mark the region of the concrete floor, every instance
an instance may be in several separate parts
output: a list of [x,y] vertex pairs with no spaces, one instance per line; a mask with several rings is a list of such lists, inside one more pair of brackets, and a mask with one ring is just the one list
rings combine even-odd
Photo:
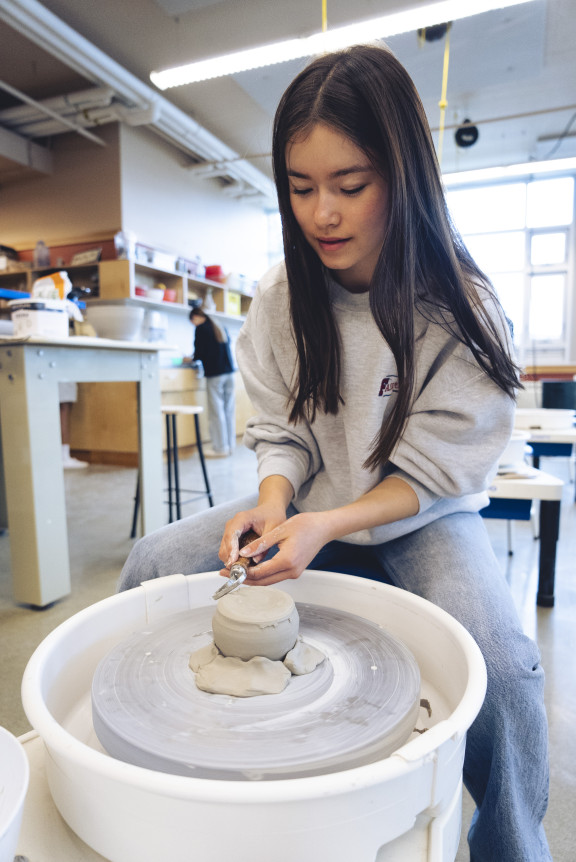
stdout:
[[[85,607],[114,593],[119,573],[133,543],[129,538],[136,473],[135,469],[92,466],[85,470],[65,473],[72,582],[72,595],[41,611],[15,605],[11,597],[9,534],[0,535],[0,724],[17,736],[31,729],[20,702],[20,683],[25,666],[36,646],[59,624]],[[526,632],[538,641],[547,678],[546,694],[550,728],[551,776],[550,806],[546,821],[547,834],[555,862],[571,862],[574,858],[573,826],[576,809],[576,745],[574,733],[576,714],[575,656],[576,650],[576,507],[567,458],[542,459],[541,468],[565,480],[560,541],[557,560],[556,605],[553,609],[535,608],[538,559],[538,546],[528,522],[514,523],[514,555],[508,556],[505,521],[486,521],[504,575],[509,582]],[[253,454],[240,445],[232,459],[210,460],[208,464],[216,504],[256,490],[255,459]],[[184,487],[202,487],[197,458],[191,457],[181,461]],[[473,806],[465,793],[462,838],[456,862],[465,862],[469,859],[465,837]],[[206,507],[202,500],[186,506],[186,515]]]

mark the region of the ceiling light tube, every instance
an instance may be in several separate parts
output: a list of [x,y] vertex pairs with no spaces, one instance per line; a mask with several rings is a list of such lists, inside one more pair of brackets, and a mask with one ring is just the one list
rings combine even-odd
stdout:
[[440,0],[440,1],[390,14],[368,21],[364,21],[303,37],[261,46],[195,62],[162,71],[155,71],[150,74],[151,81],[161,90],[220,77],[343,48],[352,44],[368,42],[476,15],[485,12],[523,4],[532,0],[465,0]]
[[562,159],[538,161],[515,164],[507,166],[501,166],[444,174],[442,178],[445,186],[452,186],[529,176],[538,174],[557,173],[576,171],[576,157],[570,157]]

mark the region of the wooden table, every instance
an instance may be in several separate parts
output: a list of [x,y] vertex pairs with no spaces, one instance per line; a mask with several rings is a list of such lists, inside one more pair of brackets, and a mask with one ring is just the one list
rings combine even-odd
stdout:
[[530,478],[512,478],[497,476],[488,490],[490,504],[479,513],[484,517],[512,520],[529,520],[532,501],[540,500],[539,531],[540,546],[539,561],[539,578],[536,602],[541,607],[553,607],[554,600],[556,552],[559,535],[560,515],[563,481],[556,477],[536,469]]
[[87,382],[134,381],[138,388],[139,451],[141,483],[141,525],[143,535],[163,524],[161,408],[158,363],[158,345],[77,336],[59,340],[34,338],[28,340],[0,339],[0,447],[4,454],[0,461],[0,526],[9,526],[14,598],[17,602],[43,607],[69,594],[71,589],[60,427],[58,385],[60,381]]

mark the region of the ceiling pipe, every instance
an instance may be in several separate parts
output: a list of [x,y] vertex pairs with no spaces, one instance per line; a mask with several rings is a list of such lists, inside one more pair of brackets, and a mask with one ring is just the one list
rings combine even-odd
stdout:
[[[149,125],[157,115],[156,106],[152,105],[145,109],[135,108],[127,108],[119,102],[114,102],[111,97],[108,104],[72,107],[66,112],[58,113],[59,118],[66,117],[78,132],[82,129],[97,127],[113,122],[123,122],[130,126]],[[64,133],[69,131],[69,125],[51,115],[47,117],[45,112],[40,110],[32,111],[28,108],[26,114],[15,118],[13,116],[7,120],[0,110],[0,126],[11,129],[16,133],[29,138],[43,138]],[[44,101],[38,105],[45,105]],[[63,100],[67,97],[59,97]]]
[[[37,104],[48,108],[62,116],[66,116],[97,107],[105,107],[112,103],[115,93],[109,88],[101,88],[96,87],[85,90],[77,91],[65,95],[38,100]],[[19,126],[27,122],[34,122],[38,117],[40,112],[36,106],[24,104],[0,110],[0,123],[5,126],[12,127]]]
[[35,143],[20,136],[9,130],[0,127],[0,155],[14,162],[45,174],[51,174],[53,171],[53,164],[52,153],[45,148]]
[[[9,126],[16,133],[32,139],[43,138],[68,132],[69,128],[60,121],[52,118],[39,116],[23,124]],[[93,108],[73,116],[73,126],[78,133],[88,128],[98,127],[113,122],[125,121],[123,117],[113,104],[111,107]],[[3,122],[0,117],[0,124]]]
[[106,146],[104,141],[83,128],[38,102],[5,82],[0,81],[0,88],[52,118],[54,120],[68,129],[76,132],[101,146]]
[[207,163],[189,164],[185,166],[188,172],[192,175],[199,178],[206,178],[224,176],[228,173],[228,163],[216,162],[211,163]]
[[271,201],[277,199],[274,184],[252,165],[244,161],[230,148],[195,121],[95,46],[35,0],[0,0],[0,18],[20,33],[84,77],[101,86],[109,86],[128,107],[148,111],[151,105],[155,105],[156,118],[149,123],[150,128],[183,151],[211,161],[229,161],[228,175],[247,184]]

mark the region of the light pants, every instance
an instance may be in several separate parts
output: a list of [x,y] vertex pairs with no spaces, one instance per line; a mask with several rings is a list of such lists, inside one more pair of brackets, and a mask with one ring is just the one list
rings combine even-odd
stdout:
[[214,451],[220,453],[232,453],[235,448],[236,439],[235,428],[235,382],[233,373],[206,377],[209,432]]
[[[548,790],[547,725],[543,699],[544,676],[536,644],[523,634],[508,588],[492,550],[481,516],[466,513],[449,515],[406,536],[369,549],[338,542],[329,543],[308,567],[366,576],[385,581],[431,601],[458,619],[477,641],[487,665],[488,681],[486,698],[478,716],[468,732],[464,768],[464,782],[477,806],[468,837],[472,862],[550,862],[551,858],[541,821],[546,810]],[[217,553],[226,521],[239,511],[255,507],[256,497],[227,503],[169,525],[141,539],[132,550],[122,572],[119,590],[135,587],[143,580],[176,573],[188,574],[222,569]]]

